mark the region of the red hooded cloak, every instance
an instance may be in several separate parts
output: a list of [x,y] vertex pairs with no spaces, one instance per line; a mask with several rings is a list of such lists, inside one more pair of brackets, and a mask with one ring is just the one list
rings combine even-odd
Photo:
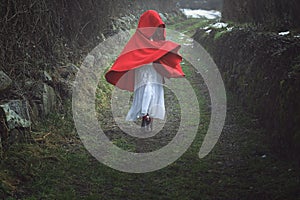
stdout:
[[[180,65],[182,58],[179,54],[180,44],[165,40],[166,34],[165,29],[165,25],[158,13],[153,10],[149,10],[142,14],[139,21],[137,30],[131,38],[111,68],[106,74],[105,77],[108,82],[124,90],[133,91],[134,89],[135,74],[133,69],[137,68],[149,63],[154,63],[154,67],[158,73],[160,73],[163,77],[174,78],[183,77],[184,75]],[[160,37],[156,37],[156,33],[160,33]]]

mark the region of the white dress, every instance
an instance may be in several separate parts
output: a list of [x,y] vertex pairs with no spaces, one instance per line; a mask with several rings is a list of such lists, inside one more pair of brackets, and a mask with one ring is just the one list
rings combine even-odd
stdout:
[[148,113],[151,118],[164,119],[165,115],[164,93],[163,86],[163,78],[154,68],[152,62],[136,69],[135,70],[135,78],[134,93],[133,102],[131,108],[128,113],[126,117],[126,121],[134,121]]

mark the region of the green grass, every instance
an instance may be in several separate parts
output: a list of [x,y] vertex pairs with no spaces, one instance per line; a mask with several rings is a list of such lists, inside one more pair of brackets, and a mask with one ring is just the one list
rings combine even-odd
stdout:
[[[243,112],[240,108],[232,110],[230,114],[235,116],[238,129],[234,132],[245,131],[245,134],[236,134],[229,142],[236,142],[240,147],[237,152],[231,152],[220,141],[209,155],[203,159],[198,159],[198,152],[209,122],[209,114],[206,108],[206,101],[196,83],[194,87],[197,95],[201,112],[201,121],[196,139],[185,154],[175,162],[163,169],[153,172],[141,174],[132,174],[120,172],[103,165],[90,155],[81,143],[74,129],[71,113],[53,115],[40,127],[39,131],[31,133],[38,142],[31,144],[15,144],[2,156],[0,167],[0,199],[23,199],[27,200],[44,199],[110,199],[188,199],[296,199],[298,194],[299,182],[299,172],[293,164],[280,160],[269,152],[262,138],[263,130],[252,126],[253,117]],[[112,87],[105,83],[98,88],[96,105],[105,110],[109,108],[109,95]],[[174,24],[174,28],[186,29],[191,26],[195,27],[203,23],[193,19],[188,19],[187,21]],[[197,80],[197,76],[190,65],[186,62],[182,66],[188,80]],[[136,147],[121,138],[114,140],[115,144],[127,150],[134,151]],[[234,102],[230,95],[229,101]],[[265,158],[261,157],[266,154]],[[229,127],[233,125],[229,123]]]
[[189,18],[186,20],[177,22],[177,23],[167,26],[167,28],[177,31],[179,31],[183,33],[188,36],[192,36],[196,31],[198,28],[203,27],[201,28],[208,26],[208,25],[216,22],[216,20],[211,20],[203,19],[201,20],[193,18]]

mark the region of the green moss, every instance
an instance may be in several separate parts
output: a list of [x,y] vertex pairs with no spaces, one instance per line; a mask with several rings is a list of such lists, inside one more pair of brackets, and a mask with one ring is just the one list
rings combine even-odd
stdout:
[[188,64],[186,60],[184,58],[181,64],[181,66],[186,78],[190,78],[191,76],[191,72],[188,68]]
[[195,33],[198,28],[203,28],[215,22],[216,22],[216,20],[200,19],[192,18],[188,18],[187,20],[176,22],[178,23],[170,25],[166,28],[174,29],[173,30],[177,31],[181,30],[180,31],[189,36],[191,36]]
[[[99,84],[97,85],[96,92],[96,101],[95,99],[96,106],[96,110],[98,115],[101,115],[101,111],[104,109],[106,109],[110,108],[111,100],[111,93],[114,87],[106,81],[104,75],[100,78]],[[105,72],[109,70],[110,67],[107,67]],[[106,73],[102,73],[104,74]]]
[[300,64],[297,64],[292,66],[293,71],[298,72],[300,72]]
[[127,151],[134,152],[136,148],[133,144],[129,143],[126,139],[122,138],[118,138],[116,139],[115,139],[112,141],[113,143],[114,144],[122,149]]
[[217,40],[221,38],[224,33],[225,35],[226,31],[222,30],[223,31],[217,31],[214,36],[214,40]]
[[283,89],[285,82],[285,80],[281,80],[280,83],[280,89]]
[[[142,174],[132,174],[120,172],[112,169],[99,162],[87,152],[75,134],[66,134],[69,130],[64,128],[67,122],[60,122],[63,116],[53,116],[53,121],[43,131],[33,134],[35,139],[42,138],[39,142],[32,144],[24,144],[12,146],[1,160],[0,165],[0,199],[7,199],[17,197],[21,199],[144,199],[265,199],[295,199],[299,189],[299,171],[291,166],[292,164],[276,158],[268,151],[268,147],[262,139],[263,131],[253,126],[254,117],[244,112],[245,109],[230,105],[228,119],[224,128],[222,139],[208,156],[201,160],[197,156],[208,126],[210,122],[210,116],[204,96],[198,85],[199,77],[187,61],[182,66],[187,78],[192,85],[198,98],[201,111],[201,120],[197,136],[190,148],[175,162],[163,169],[154,172]],[[110,94],[112,87],[103,81],[98,85],[96,106],[104,110],[108,108],[109,98],[105,96]],[[112,140],[115,144],[122,148],[133,151],[135,147],[120,137]],[[233,96],[229,94],[229,103],[233,102]],[[296,132],[295,139],[299,138],[300,133]],[[240,83],[246,79],[240,78]]]

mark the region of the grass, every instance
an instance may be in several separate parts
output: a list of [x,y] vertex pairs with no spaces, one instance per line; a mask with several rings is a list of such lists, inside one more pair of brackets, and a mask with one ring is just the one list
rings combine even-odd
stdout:
[[[40,126],[39,131],[31,133],[37,142],[32,144],[13,144],[2,158],[0,165],[0,199],[23,199],[27,200],[44,199],[110,199],[227,199],[296,199],[299,195],[299,172],[293,164],[280,160],[270,152],[263,138],[263,130],[253,125],[254,117],[243,112],[242,108],[232,105],[227,121],[223,136],[210,154],[201,161],[198,157],[198,152],[209,122],[209,112],[206,107],[206,99],[204,94],[200,91],[198,86],[200,78],[186,61],[182,66],[187,78],[192,84],[198,97],[202,120],[195,140],[186,153],[174,163],[158,171],[141,174],[132,174],[120,172],[110,168],[99,162],[89,154],[80,141],[74,129],[71,113],[52,115],[50,119]],[[109,108],[109,104],[104,97],[110,95],[110,86],[106,85],[99,86],[98,101],[97,105],[101,105],[104,110]],[[195,27],[203,23],[194,19],[190,19],[172,26],[182,29],[192,26]],[[133,151],[137,147],[120,138],[113,140],[115,144],[122,148]],[[229,95],[229,102],[233,102],[234,98]]]
[[195,18],[189,18],[189,19],[175,23],[175,24],[168,25],[167,28],[177,31],[179,31],[183,33],[188,36],[191,36],[196,32],[197,28],[204,27],[215,22],[216,22],[216,20],[212,20],[204,19],[200,20]]

